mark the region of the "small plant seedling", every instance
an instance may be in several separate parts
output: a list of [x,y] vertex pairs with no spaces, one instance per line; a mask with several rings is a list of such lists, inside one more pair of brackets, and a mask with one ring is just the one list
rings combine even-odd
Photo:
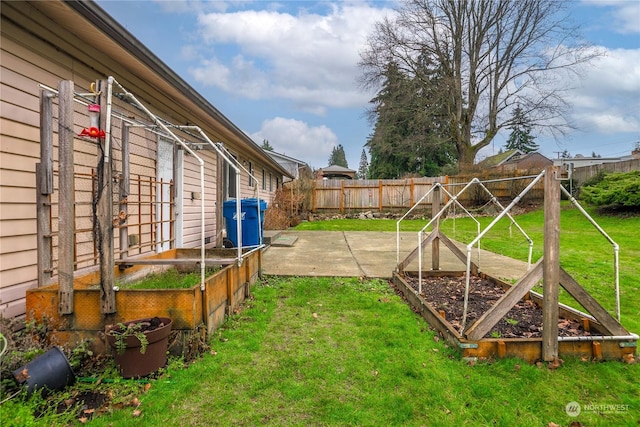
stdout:
[[141,343],[140,351],[141,355],[145,353],[148,345],[148,341],[146,336],[143,331],[144,323],[139,322],[137,323],[131,323],[127,324],[121,323],[117,324],[115,328],[111,329],[108,333],[115,337],[116,350],[118,354],[123,354],[126,349],[126,341],[129,336],[135,336]]
[[517,325],[519,323],[518,320],[509,318],[507,318],[506,321],[508,324],[516,326],[514,325]]

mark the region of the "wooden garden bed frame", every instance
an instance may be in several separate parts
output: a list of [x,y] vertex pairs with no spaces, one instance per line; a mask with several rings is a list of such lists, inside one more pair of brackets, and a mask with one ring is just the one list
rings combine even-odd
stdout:
[[[227,315],[233,313],[250,294],[251,287],[261,276],[262,250],[247,251],[239,264],[235,258],[233,249],[209,249],[206,258],[218,262],[222,259],[230,259],[223,268],[206,278],[204,289],[198,284],[186,289],[120,289],[115,292],[116,313],[108,314],[101,313],[101,290],[96,285],[99,281],[99,271],[74,278],[73,300],[74,313],[62,315],[59,311],[59,283],[29,290],[26,297],[27,320],[46,323],[52,343],[63,345],[75,345],[84,339],[94,339],[94,350],[100,353],[107,351],[104,341],[97,339],[108,325],[132,319],[158,316],[172,318],[173,329],[188,333],[202,329],[208,334],[213,333],[222,323]],[[124,271],[116,266],[113,276],[122,281],[143,276],[151,271],[151,266],[163,265],[168,266],[173,265],[199,267],[199,259],[193,262],[200,249],[174,249],[155,255],[128,261],[133,266]]]
[[[468,184],[441,209],[438,202],[434,202],[432,219],[428,225],[433,224],[433,229],[426,238],[421,239],[427,225],[419,232],[420,244],[398,266],[393,275],[394,282],[413,307],[453,345],[461,349],[464,357],[516,357],[532,362],[537,360],[552,361],[562,356],[589,357],[597,359],[621,359],[624,355],[635,353],[638,336],[629,332],[560,266],[559,259],[560,204],[561,182],[565,177],[558,166],[549,166],[520,193],[475,240],[468,244],[466,257],[439,229],[439,219],[442,214],[473,181]],[[544,256],[531,267],[531,254],[529,258],[529,270],[513,286],[481,272],[478,265],[470,261],[471,247],[504,215],[509,215],[509,211],[537,182],[544,178]],[[428,304],[425,298],[407,284],[402,275],[414,275],[420,280],[426,276],[465,276],[467,280],[461,332],[457,331]],[[493,327],[521,299],[534,299],[543,312],[542,337],[523,339],[491,339],[483,338]],[[470,276],[479,276],[489,279],[506,290],[505,294],[479,318],[472,325],[466,325],[466,313]],[[558,320],[560,316],[580,321],[601,335],[586,337],[558,337]],[[465,272],[446,272],[439,269],[439,245],[441,240],[467,267]],[[559,303],[558,297],[561,286],[590,314],[585,314]],[[432,244],[432,271],[422,271],[422,248]],[[419,256],[419,272],[409,272],[404,269]],[[542,280],[543,295],[532,292],[532,288]],[[437,193],[433,200],[439,200],[439,188],[436,184],[432,189]]]
[[[460,350],[461,357],[471,359],[485,359],[513,357],[532,363],[543,359],[543,338],[488,338],[470,339],[462,335],[438,312],[430,304],[423,296],[418,294],[404,278],[408,276],[417,277],[418,272],[406,272],[402,274],[395,272],[393,276],[393,282],[402,293],[410,305],[454,347]],[[604,326],[593,317],[563,304],[559,304],[558,316],[578,321],[589,328],[593,336],[585,337],[558,337],[558,358],[568,357],[585,358],[600,360],[621,360],[627,354],[634,354],[637,346],[637,338],[625,331],[625,336],[616,336],[609,334]],[[422,273],[424,277],[462,277],[466,273],[462,271],[427,271]],[[490,281],[506,290],[513,288],[510,284],[483,273],[478,273],[479,277]],[[542,305],[542,296],[534,292],[527,292],[522,298],[534,300],[538,305]]]

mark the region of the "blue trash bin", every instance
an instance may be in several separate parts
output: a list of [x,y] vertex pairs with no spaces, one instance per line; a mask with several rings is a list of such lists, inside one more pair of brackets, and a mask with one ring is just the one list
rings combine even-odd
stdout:
[[[240,200],[242,233],[242,246],[256,246],[260,244],[263,236],[264,214],[267,205],[265,201],[254,198],[249,198]],[[236,199],[231,199],[224,202],[223,209],[223,214],[226,224],[227,238],[230,240],[234,247],[238,247],[237,225]],[[260,213],[258,216],[258,209],[260,209]],[[260,222],[257,221],[260,216]]]

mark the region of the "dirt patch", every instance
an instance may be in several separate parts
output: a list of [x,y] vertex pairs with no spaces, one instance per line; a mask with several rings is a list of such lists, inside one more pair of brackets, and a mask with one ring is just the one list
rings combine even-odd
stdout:
[[[463,317],[465,287],[466,281],[465,277],[435,277],[422,279],[422,295],[435,311],[444,311],[446,319],[456,330],[460,331]],[[483,338],[542,338],[542,308],[532,300],[520,300]],[[467,325],[471,325],[480,317],[504,295],[505,290],[489,280],[474,276],[470,280],[467,314]],[[558,335],[562,337],[577,336],[590,336],[589,332],[585,330],[580,322],[571,319],[559,318],[558,323]],[[418,291],[418,278],[404,278],[414,290]]]

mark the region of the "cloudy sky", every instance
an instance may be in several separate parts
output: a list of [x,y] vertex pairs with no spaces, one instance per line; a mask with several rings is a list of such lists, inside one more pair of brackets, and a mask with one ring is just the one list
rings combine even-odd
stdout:
[[[342,143],[350,168],[358,169],[362,149],[373,129],[364,115],[372,94],[363,92],[357,85],[359,53],[375,22],[393,13],[396,1],[266,1],[254,0],[207,1],[191,0],[143,1],[99,0],[98,4],[227,117],[259,144],[266,138],[276,151],[304,161],[316,168],[326,166],[332,148]],[[565,149],[572,154],[590,155],[594,152],[604,157],[628,155],[640,138],[640,0],[575,0],[570,5],[573,19],[582,25],[583,37],[607,53],[594,62],[571,92],[568,100],[573,107],[572,121],[579,129],[560,140],[540,135],[536,139],[545,155],[552,158]],[[492,145],[481,151],[476,161],[499,150],[509,134],[498,135]]]

